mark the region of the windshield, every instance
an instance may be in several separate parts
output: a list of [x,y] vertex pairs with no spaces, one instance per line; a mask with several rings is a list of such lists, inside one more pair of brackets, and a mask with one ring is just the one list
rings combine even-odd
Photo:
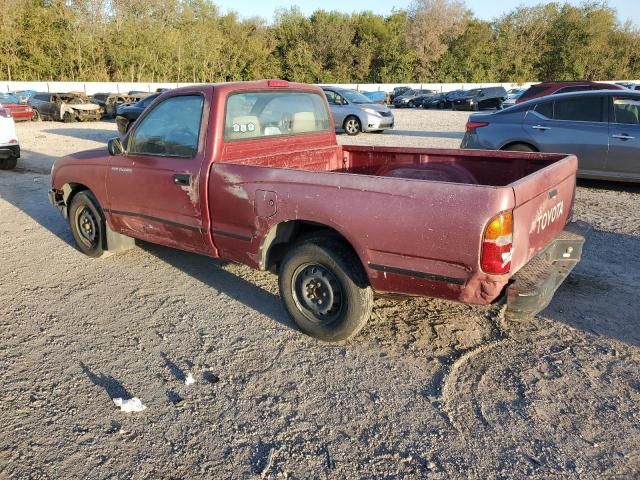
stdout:
[[359,104],[371,103],[371,99],[370,99],[358,92],[353,90],[344,90],[340,91],[341,95],[345,97],[348,101],[352,103]]
[[140,106],[144,107],[145,108],[154,100],[160,95],[158,94],[154,94],[156,95],[151,95],[146,97],[142,100],[138,102]]
[[532,97],[537,95],[540,93],[544,92],[547,88],[546,86],[532,86],[522,94],[520,98],[524,100],[524,99]]

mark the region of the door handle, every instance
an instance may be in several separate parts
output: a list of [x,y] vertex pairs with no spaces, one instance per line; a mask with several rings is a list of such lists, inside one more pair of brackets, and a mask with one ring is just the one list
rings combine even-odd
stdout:
[[612,135],[612,138],[620,139],[624,141],[628,140],[632,140],[636,138],[625,134],[615,134],[617,135]]
[[189,186],[191,183],[191,174],[178,173],[174,174],[173,178],[174,184],[184,186]]
[[540,131],[544,131],[552,129],[550,128],[552,127],[548,127],[540,125],[536,125],[532,127],[532,129]]

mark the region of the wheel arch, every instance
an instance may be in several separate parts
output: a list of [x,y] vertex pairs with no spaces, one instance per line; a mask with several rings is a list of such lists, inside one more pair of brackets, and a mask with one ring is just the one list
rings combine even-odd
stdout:
[[290,246],[311,237],[322,236],[329,238],[333,238],[340,241],[353,251],[360,262],[364,272],[366,273],[365,263],[355,247],[353,241],[333,226],[309,220],[299,220],[293,220],[285,221],[272,226],[262,240],[258,254],[259,269],[264,270],[268,270],[275,271]]
[[513,140],[507,142],[501,146],[500,146],[499,150],[507,150],[508,148],[519,144],[527,146],[531,148],[536,152],[540,152],[540,149],[535,144],[530,141],[517,140]]
[[342,123],[342,128],[344,131],[344,127],[348,119],[352,117],[356,118],[360,123],[360,128],[362,132],[364,123],[362,118],[361,117],[362,113],[360,112],[349,112],[345,117]]

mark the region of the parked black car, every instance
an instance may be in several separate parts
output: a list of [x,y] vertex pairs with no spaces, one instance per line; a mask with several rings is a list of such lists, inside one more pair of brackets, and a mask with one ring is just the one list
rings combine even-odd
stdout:
[[408,87],[395,87],[389,96],[389,103],[392,103],[394,99],[402,95],[411,89]]
[[420,106],[427,109],[434,108],[443,109],[447,107],[447,93],[441,92],[443,93],[438,93],[434,95],[428,96],[423,98]]
[[402,95],[394,99],[393,102],[394,107],[399,108],[406,107],[415,108],[421,103],[423,98],[435,94],[436,92],[432,90],[422,89],[409,90]]
[[116,122],[119,133],[123,135],[127,133],[130,127],[135,121],[140,116],[147,106],[148,106],[161,94],[157,93],[157,94],[150,95],[135,103],[125,104],[118,107],[116,113]]
[[470,90],[458,98],[453,101],[453,110],[472,110],[477,111],[483,109],[495,108],[500,110],[507,96],[506,90],[502,87],[488,87]]

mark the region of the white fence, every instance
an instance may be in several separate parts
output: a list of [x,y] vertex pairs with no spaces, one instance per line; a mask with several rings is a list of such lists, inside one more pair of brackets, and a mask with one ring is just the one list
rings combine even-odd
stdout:
[[[0,92],[11,92],[25,90],[33,90],[41,92],[56,92],[60,93],[73,92],[83,92],[88,95],[101,92],[124,93],[131,91],[155,92],[158,88],[174,88],[182,86],[193,85],[189,83],[136,83],[114,82],[7,82],[0,81]],[[522,84],[510,83],[422,83],[400,84],[330,84],[343,87],[355,89],[361,91],[380,91],[391,92],[395,87],[406,86],[413,88],[428,89],[444,92],[460,89],[467,89],[494,86],[502,86],[507,89],[521,87],[527,87],[537,82],[527,82]],[[631,83],[640,83],[640,80],[625,80]],[[620,80],[615,80],[610,82],[616,82]]]

